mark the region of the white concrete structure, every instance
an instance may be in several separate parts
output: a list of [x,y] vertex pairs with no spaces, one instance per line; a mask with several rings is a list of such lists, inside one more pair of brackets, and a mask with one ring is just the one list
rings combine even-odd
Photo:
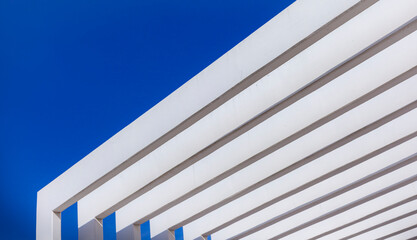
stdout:
[[174,239],[173,230],[183,226],[184,239],[203,239],[210,235],[214,239],[366,239],[417,236],[416,216],[417,184],[417,0],[298,0],[177,90],[38,192],[37,213],[37,240],[60,240],[60,212],[78,201],[79,240],[99,240],[103,238],[102,219],[116,211],[117,240],[141,239],[139,225],[150,219],[152,239]]

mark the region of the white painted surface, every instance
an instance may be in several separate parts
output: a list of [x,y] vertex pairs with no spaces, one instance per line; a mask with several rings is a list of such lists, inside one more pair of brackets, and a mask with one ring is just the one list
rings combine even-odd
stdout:
[[[318,90],[249,131],[209,156],[210,161],[200,171],[196,171],[196,176],[200,176],[210,171],[221,172],[239,163],[318,119],[357,97],[356,93],[360,93],[359,90],[348,90],[352,88],[362,89],[363,84],[359,84],[363,81],[361,73],[366,69],[381,73],[379,69],[365,64],[358,72],[352,71],[346,76],[345,81],[335,82]],[[312,150],[316,150],[333,140],[342,137],[355,130],[415,100],[415,93],[417,89],[417,83],[415,79],[404,83],[358,108],[349,112],[332,122],[337,122],[318,129],[320,133],[309,139],[310,144],[299,145],[293,148],[295,153],[287,160],[291,162],[302,158],[294,156],[307,156]],[[156,233],[172,226],[212,205],[273,173],[278,169],[270,166],[257,164],[252,167],[247,167],[243,171],[252,171],[251,177],[245,176],[233,176],[227,181],[217,184],[185,201],[163,213],[152,220],[152,228]],[[380,60],[392,56],[400,49],[404,49],[396,59],[403,63],[397,62],[399,67],[405,64],[416,65],[417,51],[408,51],[407,46],[412,48],[413,42],[417,40],[417,33],[415,36],[405,39],[392,49],[388,49],[382,54]],[[389,67],[385,76],[395,77],[408,67],[398,72],[389,74]],[[266,159],[274,159],[272,154]],[[370,62],[377,60],[376,55]],[[350,83],[358,81],[358,85]],[[405,57],[410,52],[415,53]],[[289,144],[285,149],[294,145]],[[382,74],[377,77],[384,78]],[[303,141],[301,137],[298,142]],[[405,101],[400,103],[401,99]],[[386,55],[384,53],[391,53]]]
[[[315,207],[311,208],[285,220],[272,225],[241,239],[248,240],[269,239],[277,235],[282,232],[282,229],[289,229],[295,226],[299,221],[303,221],[302,217],[309,215],[309,219],[318,216],[325,211],[328,212],[346,204],[352,202],[368,195],[378,190],[412,176],[416,174],[415,170],[417,166],[417,161],[406,167],[397,170],[347,192],[339,196],[324,202]],[[300,206],[294,204],[294,201],[300,202],[300,196],[297,198],[291,198],[292,202],[288,202],[286,210],[281,204],[281,210],[274,213],[278,214],[287,211],[293,207],[290,206]],[[303,200],[311,199],[316,193],[312,190],[308,195],[304,195],[305,199]],[[374,237],[366,238],[360,238],[363,239],[375,239]]]
[[[402,229],[415,225],[417,222],[417,215],[414,215],[401,220],[400,220],[384,226],[385,227],[379,228],[361,235],[350,239],[353,239],[351,240],[366,239],[376,239],[390,234]],[[392,238],[395,239],[408,239],[406,238],[401,238],[398,236],[396,236]],[[409,233],[408,234],[409,238],[417,236]],[[416,233],[416,231],[413,232]]]
[[[37,240],[60,240],[60,212],[79,199],[78,225],[82,226],[174,167],[277,102],[288,96],[415,16],[417,12],[417,0],[382,0],[305,50],[158,148],[142,158],[136,157],[132,166],[120,166],[146,147],[257,70],[354,4],[359,0],[299,0],[293,4],[158,104],[92,152],[44,188],[38,192],[37,213]],[[407,37],[260,124],[190,167],[136,199],[116,213],[118,231],[164,205],[198,187],[248,158],[404,72],[417,64],[417,32]],[[415,100],[417,89],[417,77],[414,77],[319,128],[168,210],[151,220],[151,231],[154,236],[293,163],[323,147]],[[279,195],[358,157],[417,130],[417,109],[403,116],[285,176],[267,184],[185,226],[184,231],[186,240],[191,239]],[[417,140],[413,139],[360,165],[312,187],[246,218],[214,234],[213,239],[226,239],[307,200],[338,188],[348,179],[352,181],[410,154],[416,149]],[[406,167],[255,233],[244,239],[265,239],[314,217],[323,211],[340,207],[343,201],[352,201],[372,191],[409,176],[417,167],[416,163]],[[302,237],[312,233],[315,228],[307,228],[288,237]],[[125,170],[112,178],[105,176],[118,168]],[[387,230],[378,230],[368,233],[369,237],[385,234]],[[414,218],[406,218],[401,223],[407,226]],[[341,223],[342,219],[336,216],[332,224]],[[344,215],[354,214],[356,207]],[[368,222],[382,220],[383,215]],[[393,223],[389,230],[399,227]],[[91,185],[97,181],[106,182],[98,184]],[[335,158],[345,160],[335,162]]]
[[[175,166],[224,135],[245,122],[268,107],[318,76],[339,62],[345,59],[345,57],[333,56],[337,58],[325,59],[324,57],[322,66],[309,67],[313,76],[306,77],[301,74],[296,65],[306,63],[306,58],[300,57],[286,68],[289,72],[281,71],[284,75],[298,73],[298,77],[290,81],[282,81],[278,82],[268,79],[251,87],[223,105],[195,124],[182,132],[174,138],[127,169],[84,198],[79,201],[79,226],[81,226],[126,197],[136,191]],[[308,19],[320,24],[310,24],[303,37],[304,37],[340,13],[356,1],[343,1],[337,4],[333,1],[302,1],[292,6],[268,23],[265,28],[274,28],[274,31],[268,31],[268,35],[259,36],[258,45],[267,44],[270,49],[274,40],[276,44],[281,42],[286,43],[286,38],[291,39],[290,43],[284,47],[280,44],[272,48],[280,48],[279,53],[296,43],[293,36],[283,36],[281,31],[282,19],[287,19],[287,14],[292,13],[299,17],[304,16],[296,22],[293,27],[296,28],[301,25],[304,29]],[[239,58],[258,58],[263,51],[256,53],[251,52],[249,56],[239,52]],[[353,51],[349,48],[347,55],[350,56],[361,48],[352,44]],[[320,9],[327,4],[331,13],[321,13],[326,9]],[[326,46],[317,47],[314,57]],[[201,89],[196,89],[194,98],[198,95]],[[314,14],[303,16],[308,12],[315,12]],[[340,4],[345,7],[331,7]],[[373,39],[364,39],[370,43]],[[210,89],[218,83],[214,82]],[[255,38],[259,31],[254,33]]]
[[[200,223],[205,220],[210,221],[217,216],[220,216],[219,223],[212,225],[216,226],[239,215],[242,212],[248,211],[280,195],[330,171],[350,162],[362,156],[406,135],[410,132],[417,130],[417,127],[409,128],[403,126],[405,119],[402,122],[399,118],[400,121],[392,122],[340,148],[293,172],[273,182],[250,193],[211,213],[208,218],[203,218],[196,223]],[[236,234],[243,229],[248,229],[250,221],[245,220],[236,223],[214,234],[212,238],[222,239],[228,236]],[[276,204],[252,216],[257,219],[261,216],[263,221],[276,216],[273,211],[280,203]],[[415,138],[413,141],[396,148],[397,150],[390,152],[396,154],[400,151],[416,145]],[[184,230],[190,229],[191,231],[195,225],[194,223],[184,227]],[[387,153],[380,157],[374,158],[373,162],[390,155]],[[223,212],[226,217],[219,215]],[[262,217],[263,214],[267,214],[267,216]],[[360,164],[366,166],[370,164]]]
[[349,7],[358,2],[358,0],[333,1],[329,0],[313,1],[300,0],[267,23],[253,34],[231,50],[180,88],[84,158],[44,188],[38,192],[37,223],[37,240],[60,239],[59,234],[54,235],[59,229],[53,230],[53,224],[52,211],[57,210],[61,211],[86,194],[82,191],[124,162],[130,157],[170,130],[215,99],[233,86],[280,54]]
[[[293,238],[304,235],[311,234],[310,236],[314,236],[337,227],[341,226],[347,222],[346,219],[352,221],[377,211],[385,207],[396,203],[407,198],[417,194],[417,182],[404,187],[370,201],[351,210],[338,215],[311,227],[291,236]],[[408,212],[412,209],[417,209],[417,200],[413,201],[380,214],[345,228],[321,238],[321,239],[326,240],[340,239],[378,224]]]
[[[334,109],[339,103],[342,107],[340,100],[348,101],[352,100],[364,91],[364,93],[369,91],[372,88],[363,84],[364,83],[370,84],[378,82],[378,85],[389,80],[394,76],[399,74],[405,69],[401,67],[396,71],[394,70],[396,63],[400,63],[399,66],[407,62],[412,66],[417,64],[417,50],[408,51],[405,47],[402,52],[396,52],[401,48],[400,44],[390,48],[349,72],[333,82],[328,88],[324,87],[323,91],[319,91],[304,99],[305,104],[296,109],[305,109],[307,105],[315,111],[319,108],[315,105],[314,94],[316,94],[328,100],[332,104],[325,104],[326,107],[330,107],[335,104]],[[190,227],[186,226],[185,229],[193,229],[195,233],[203,233],[221,222],[232,219],[236,214],[230,215],[224,214],[224,208],[211,217],[204,217],[190,224]],[[238,181],[233,186],[239,185],[239,183],[244,183],[239,179],[248,179],[247,171],[254,175],[265,176],[260,169],[264,169],[258,166],[263,160],[259,163],[248,167],[243,171],[234,175],[233,178],[228,178],[229,182],[234,181]],[[407,91],[411,85],[417,84],[417,77],[415,77],[400,85],[396,88],[392,90],[391,94],[386,97],[388,102],[393,96],[400,95],[403,90]],[[342,89],[346,90],[343,96],[348,99],[343,99],[340,94],[337,102],[337,95],[329,97],[327,92],[334,91],[335,93],[343,91]],[[217,190],[211,192],[219,192],[219,189],[223,188],[226,183],[218,184]],[[413,56],[409,55],[408,61],[402,57],[411,52]],[[395,57],[387,55],[394,52],[399,54]],[[410,101],[414,99],[412,90],[409,96]],[[394,68],[379,68],[376,66],[391,66]],[[347,93],[353,94],[350,99]],[[306,118],[307,114],[303,113],[303,118]],[[235,206],[231,209],[241,209]],[[324,134],[324,129],[320,134]],[[406,61],[401,63],[402,59]],[[297,103],[292,106],[296,107]],[[304,147],[299,147],[303,149]],[[218,165],[219,163],[214,164]]]
[[404,240],[402,239],[412,240],[417,237],[417,228],[413,228],[401,234],[394,236],[386,239],[389,240]]
[[[211,213],[208,218],[201,220],[210,223],[217,217],[219,217],[219,222],[210,226],[216,226],[242,213],[250,210],[290,190],[302,185],[306,182],[324,174],[329,171],[354,160],[404,136],[408,135],[409,133],[417,130],[417,126],[410,125],[409,123],[417,120],[417,110],[415,110],[365,135],[338,149],[323,156],[311,163],[283,177],[263,186]],[[244,229],[248,229],[253,225],[253,221],[258,222],[266,221],[271,218],[277,215],[276,208],[280,206],[282,202],[276,204],[261,211],[246,219],[235,223],[212,235],[216,239],[225,239],[229,236],[237,234]],[[291,156],[283,158],[278,154],[274,159],[280,159],[280,162],[285,164],[282,168],[294,162],[299,158],[291,161]],[[298,201],[304,201],[303,192],[296,195],[299,196]],[[403,144],[408,148],[415,145],[415,139],[412,143]],[[311,143],[311,141],[305,141],[301,147]],[[192,226],[185,226],[183,230],[192,229]],[[397,148],[401,151],[405,148]],[[292,204],[296,204],[296,202],[288,202]],[[321,132],[317,132],[317,137]],[[298,148],[294,148],[294,153]],[[323,169],[323,165],[328,167]],[[225,217],[220,214],[223,213]],[[277,167],[273,168],[278,170]],[[251,219],[257,219],[252,221]]]
[[[312,188],[312,190],[316,196],[324,195],[330,191],[341,187],[348,183],[353,182],[352,180],[364,177],[371,173],[381,169],[400,160],[399,155],[405,156],[402,151],[398,156],[390,156],[384,159],[379,158],[380,162],[374,160],[372,164],[363,164],[359,167],[341,174],[336,177],[332,178],[333,182],[328,182],[321,184],[321,186]],[[314,207],[282,221],[274,225],[273,229],[277,230],[274,234],[276,235],[288,229],[298,226],[323,214],[342,206],[351,201],[350,194],[355,192],[357,190],[352,190],[326,202],[318,205]],[[416,153],[416,144],[407,150],[412,154]],[[298,235],[299,239],[305,239],[309,236],[315,236],[303,234],[303,236]],[[295,235],[290,235],[283,239],[297,239]],[[409,169],[415,168],[417,164],[413,164],[404,168],[405,169]],[[363,193],[368,194],[378,188],[366,188],[371,190]],[[386,186],[393,183],[389,181],[385,180]],[[408,212],[413,208],[407,208]],[[381,206],[385,207],[386,202]],[[332,183],[337,181],[336,185]],[[255,238],[247,238],[251,240]]]
[[[190,129],[189,143],[175,142],[180,146],[197,146],[207,136],[212,136],[204,143],[209,143],[233,129],[309,82],[390,32],[407,21],[415,15],[405,1],[403,5],[396,4],[391,1],[382,1],[328,35],[323,39],[304,51],[282,66],[222,106]],[[234,154],[244,160],[247,156],[238,154],[236,150],[227,149],[220,150],[195,164],[143,196],[136,199],[118,212],[117,229],[121,229],[157,209],[161,206],[188,192],[220,174],[237,162],[228,161],[227,166],[219,161],[227,154]],[[340,96],[338,90],[331,89],[330,97],[318,91],[319,104],[330,109],[334,106],[325,106],[324,102],[333,102],[327,98]],[[338,86],[342,89],[352,88],[353,91],[345,90],[347,100],[350,93],[359,94],[361,90],[365,93],[372,83],[359,90],[353,84],[346,82],[346,86]],[[405,70],[413,63],[403,64],[407,61],[401,60],[403,51],[395,57],[402,63],[397,65],[395,60],[390,62]],[[364,67],[359,71],[368,71],[369,75],[376,74],[373,67]],[[311,120],[304,117],[298,126],[305,126]],[[174,151],[179,151],[184,153],[185,149],[178,147],[173,147]],[[384,15],[388,8],[392,10],[389,15]],[[305,106],[295,106],[299,109],[309,108]],[[307,100],[303,103],[309,105],[311,101]],[[391,20],[386,24],[383,18]],[[303,71],[299,71],[299,66],[303,66]],[[379,62],[373,65],[387,64]],[[394,76],[391,71],[387,76]],[[176,191],[168,191],[174,187]],[[196,147],[197,151],[202,147]],[[287,118],[296,119],[292,116]],[[351,39],[356,39],[353,43]],[[289,132],[293,129],[288,128]],[[218,132],[217,136],[213,135]],[[363,81],[355,77],[359,81]],[[168,154],[172,158],[172,154]]]

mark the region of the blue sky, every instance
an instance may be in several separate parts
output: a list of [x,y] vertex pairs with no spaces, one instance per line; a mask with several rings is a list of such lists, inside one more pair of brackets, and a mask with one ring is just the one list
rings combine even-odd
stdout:
[[[36,205],[36,192],[124,127],[142,114],[226,52],[290,4],[293,0],[185,0],[179,1],[157,0],[0,0],[0,203],[1,209],[0,239],[35,239]],[[76,205],[63,212],[63,240],[77,239]],[[105,220],[106,240],[114,239],[114,214]]]

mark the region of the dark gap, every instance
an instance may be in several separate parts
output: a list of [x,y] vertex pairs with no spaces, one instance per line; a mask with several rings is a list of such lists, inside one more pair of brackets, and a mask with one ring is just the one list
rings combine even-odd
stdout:
[[61,213],[61,236],[62,240],[77,240],[78,238],[78,229],[77,208],[77,203],[75,203]]

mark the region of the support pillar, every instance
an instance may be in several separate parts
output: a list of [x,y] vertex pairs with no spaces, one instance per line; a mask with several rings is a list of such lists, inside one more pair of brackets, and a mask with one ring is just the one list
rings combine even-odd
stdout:
[[117,233],[117,240],[141,240],[141,236],[140,225],[133,224],[125,228],[118,232]]
[[36,227],[36,240],[61,240],[61,212],[54,212],[50,207],[49,198],[40,192],[38,192],[37,201]]
[[208,237],[202,236],[200,236],[194,239],[195,240],[208,240]]
[[150,240],[175,240],[175,232],[170,230],[167,230],[157,235]]
[[56,240],[61,240],[61,214],[59,211],[58,213],[54,212],[52,213],[53,223],[53,239]]
[[81,240],[103,240],[103,223],[102,219],[94,219],[82,226],[78,228],[78,239]]

